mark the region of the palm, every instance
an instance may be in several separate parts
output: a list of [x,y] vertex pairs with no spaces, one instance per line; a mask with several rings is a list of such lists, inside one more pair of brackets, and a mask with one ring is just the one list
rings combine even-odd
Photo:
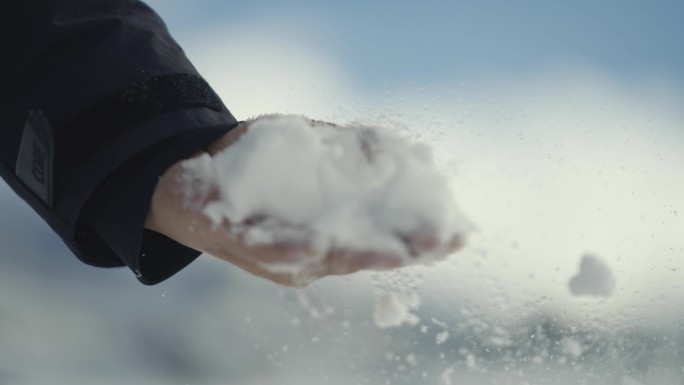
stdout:
[[[339,247],[326,251],[324,255],[317,254],[309,242],[281,242],[265,245],[249,245],[239,231],[234,231],[236,224],[243,228],[252,224],[248,222],[234,224],[225,219],[218,225],[202,211],[207,205],[219,199],[218,186],[201,177],[188,177],[181,161],[170,168],[162,177],[155,191],[147,227],[163,234],[187,246],[223,259],[253,274],[287,286],[302,286],[324,276],[347,274],[366,269],[386,269],[400,266],[403,261],[402,256],[392,252],[365,251]],[[411,256],[431,251],[438,244],[430,234],[402,236],[402,241]],[[244,123],[227,134],[208,149],[209,156],[227,148],[248,128]],[[454,251],[461,246],[460,237],[454,236],[451,247]]]

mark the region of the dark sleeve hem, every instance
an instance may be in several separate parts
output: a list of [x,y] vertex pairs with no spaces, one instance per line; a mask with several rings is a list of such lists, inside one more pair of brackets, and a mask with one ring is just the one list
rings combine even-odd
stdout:
[[238,124],[228,123],[222,125],[200,128],[169,138],[147,149],[128,161],[107,177],[105,181],[99,185],[82,210],[78,221],[75,241],[79,258],[86,263],[97,266],[118,266],[127,265],[143,284],[151,285],[161,282],[178,272],[198,257],[201,253],[178,243],[163,235],[143,228],[158,179],[170,166],[206,147]]

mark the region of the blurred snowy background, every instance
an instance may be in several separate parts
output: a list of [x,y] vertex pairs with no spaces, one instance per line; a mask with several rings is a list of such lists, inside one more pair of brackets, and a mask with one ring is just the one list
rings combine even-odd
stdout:
[[[142,287],[128,270],[100,270],[80,264],[50,231],[3,183],[0,193],[0,384],[239,384],[243,385],[370,384],[684,384],[684,49],[684,4],[680,1],[434,1],[422,2],[372,1],[200,1],[155,0],[150,3],[165,19],[176,38],[238,119],[269,112],[302,113],[318,119],[342,122],[359,121],[393,127],[434,146],[436,159],[451,178],[457,202],[479,228],[466,249],[440,264],[387,274],[326,279],[304,290],[283,289],[205,256],[172,279],[154,287]],[[375,298],[381,288],[420,293],[419,324],[379,330],[372,321]]]

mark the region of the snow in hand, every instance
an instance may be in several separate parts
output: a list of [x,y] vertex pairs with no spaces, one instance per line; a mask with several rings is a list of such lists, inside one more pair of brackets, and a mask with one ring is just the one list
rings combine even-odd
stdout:
[[[184,162],[184,170],[193,178],[201,177],[218,187],[220,197],[203,207],[203,211],[217,226],[228,220],[235,232],[248,246],[287,243],[307,243],[315,250],[310,258],[282,266],[263,266],[271,269],[298,274],[303,273],[332,250],[344,249],[356,252],[391,253],[402,256],[403,264],[424,263],[442,259],[454,249],[454,241],[461,242],[471,225],[457,208],[447,182],[434,165],[429,148],[424,144],[412,142],[386,129],[359,125],[341,126],[311,120],[301,116],[269,115],[249,121],[249,128],[234,144],[213,156],[206,154]],[[415,252],[405,240],[425,233],[435,245],[428,253]]]

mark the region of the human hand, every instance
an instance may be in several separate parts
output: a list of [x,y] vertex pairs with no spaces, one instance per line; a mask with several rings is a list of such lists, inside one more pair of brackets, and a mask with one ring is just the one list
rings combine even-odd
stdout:
[[[162,176],[153,195],[151,208],[145,227],[163,234],[187,246],[227,261],[253,274],[287,286],[303,286],[323,276],[348,274],[363,270],[379,270],[399,267],[405,263],[405,258],[395,251],[357,250],[347,245],[339,245],[320,254],[311,242],[304,240],[283,240],[268,244],[254,244],[246,239],[244,229],[267,220],[263,215],[248,218],[240,223],[231,223],[227,218],[218,223],[207,216],[204,209],[212,203],[221,200],[220,189],[216,181],[201,175],[188,175],[182,162],[177,162]],[[396,234],[397,240],[403,244],[408,255],[417,256],[430,252],[440,245],[436,235],[424,229],[408,234]],[[230,151],[231,146],[248,130],[253,121],[243,123],[212,144],[206,151],[195,154],[195,156],[213,156],[222,151]],[[448,247],[454,252],[464,244],[461,236],[454,234]],[[295,265],[297,269],[288,269]]]

